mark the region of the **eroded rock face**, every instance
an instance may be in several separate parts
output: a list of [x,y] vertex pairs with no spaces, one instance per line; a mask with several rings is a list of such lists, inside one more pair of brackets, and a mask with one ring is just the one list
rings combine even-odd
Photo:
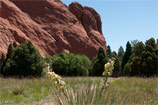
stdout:
[[99,14],[92,8],[85,6],[86,7],[82,7],[82,5],[77,2],[72,2],[69,6],[69,8],[70,12],[71,12],[76,16],[79,21],[81,21],[82,24],[87,32],[88,33],[92,30],[94,30],[99,31],[102,35],[102,29],[100,28],[102,28],[101,24],[102,26],[101,18]]
[[83,7],[78,3],[73,3],[68,7],[64,5],[61,1],[57,0],[20,0],[1,0],[0,15],[0,55],[2,52],[6,53],[9,44],[12,43],[16,46],[21,43],[28,42],[26,41],[31,41],[41,54],[43,57],[46,53],[52,55],[63,52],[70,52],[83,54],[87,55],[91,59],[97,55],[97,51],[101,45],[106,51],[106,42],[102,34],[101,27],[101,22],[100,15],[93,9],[89,7]]

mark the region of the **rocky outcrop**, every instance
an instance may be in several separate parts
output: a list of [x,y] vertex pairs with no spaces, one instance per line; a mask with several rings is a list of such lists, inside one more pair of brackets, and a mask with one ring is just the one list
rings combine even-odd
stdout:
[[75,2],[68,7],[58,0],[21,0],[1,0],[0,15],[0,53],[6,53],[8,45],[12,43],[16,46],[21,43],[28,42],[26,41],[31,41],[41,54],[43,57],[46,53],[52,55],[63,52],[71,52],[76,53],[85,54],[91,59],[96,55],[99,48],[101,45],[106,51],[106,42],[102,34],[101,27],[101,22],[100,15],[93,9],[89,7],[83,7],[79,3]]
[[99,31],[102,35],[102,29],[100,28],[102,28],[101,24],[102,26],[101,18],[99,14],[92,8],[86,6],[84,7],[77,2],[72,2],[69,6],[69,10],[76,16],[79,21],[81,21],[82,24],[87,32],[88,33],[92,30],[94,30]]

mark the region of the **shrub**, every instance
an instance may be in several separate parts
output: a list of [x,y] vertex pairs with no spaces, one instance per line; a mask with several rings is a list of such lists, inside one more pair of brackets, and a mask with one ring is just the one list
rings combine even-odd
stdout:
[[59,54],[53,57],[52,66],[53,71],[58,74],[66,76],[87,76],[88,74],[88,70],[90,65],[90,61],[89,58],[83,55],[76,55],[72,53],[64,53],[66,54],[61,53],[63,54]]
[[22,44],[17,47],[14,51],[14,53],[12,57],[8,59],[3,69],[3,75],[6,76],[17,76],[21,77],[32,76],[41,76],[42,71],[44,67],[44,64],[43,59],[37,49],[33,46],[31,42],[27,42],[29,43]]

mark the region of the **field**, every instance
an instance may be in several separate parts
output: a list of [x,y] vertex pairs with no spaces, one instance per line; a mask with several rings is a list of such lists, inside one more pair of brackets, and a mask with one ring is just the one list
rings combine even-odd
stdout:
[[[103,103],[109,105],[158,105],[158,78],[139,78],[135,77],[131,78],[127,77],[115,78],[110,78],[109,81],[110,83],[108,87],[103,91],[102,92],[103,95],[99,97],[98,96],[97,92],[100,92],[101,89],[103,84],[103,81],[101,77],[68,77],[63,79],[66,83],[66,85],[70,94],[72,93],[73,95],[71,99],[75,101],[75,99],[80,100],[80,104],[82,105],[86,105],[86,99],[89,100],[94,100],[93,103],[99,101],[97,100],[102,100]],[[38,105],[54,105],[55,103],[55,98],[54,89],[52,83],[48,78],[24,79],[2,78],[0,78],[0,105],[2,104],[3,105],[7,104],[12,105],[18,104],[19,105],[29,104]],[[86,94],[82,93],[85,89]],[[82,103],[84,99],[85,103]]]

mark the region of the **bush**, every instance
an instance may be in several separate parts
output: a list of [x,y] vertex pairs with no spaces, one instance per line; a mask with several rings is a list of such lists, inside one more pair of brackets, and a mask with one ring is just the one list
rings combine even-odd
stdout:
[[14,51],[14,53],[12,57],[8,59],[7,60],[5,65],[3,69],[3,75],[6,76],[16,76],[20,77],[33,76],[41,76],[44,66],[44,64],[43,59],[37,49],[33,46],[31,42],[27,42],[29,43],[22,44],[17,47]]
[[61,53],[63,54],[59,54],[53,57],[52,66],[53,71],[58,74],[66,76],[87,76],[88,74],[88,70],[90,65],[90,61],[89,58],[83,55],[76,55],[72,53],[64,53],[66,54]]

